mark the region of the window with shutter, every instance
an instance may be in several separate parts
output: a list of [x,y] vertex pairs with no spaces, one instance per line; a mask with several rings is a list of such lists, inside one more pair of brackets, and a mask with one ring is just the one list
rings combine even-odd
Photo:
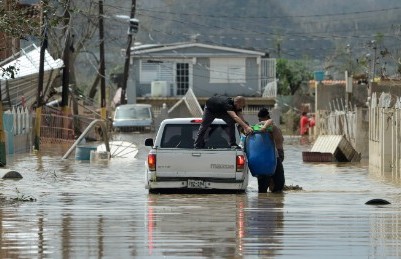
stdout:
[[245,58],[210,58],[210,83],[246,83],[246,67]]
[[153,81],[166,81],[170,83],[174,82],[174,66],[175,64],[171,62],[157,62],[141,61],[140,74],[140,83],[143,84],[149,84]]

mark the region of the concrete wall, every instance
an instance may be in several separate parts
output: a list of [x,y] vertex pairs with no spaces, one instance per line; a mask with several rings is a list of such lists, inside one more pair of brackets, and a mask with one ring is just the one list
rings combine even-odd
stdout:
[[357,108],[356,111],[356,115],[355,128],[356,132],[355,137],[355,142],[354,146],[355,150],[356,150],[361,153],[361,157],[364,158],[369,158],[369,140],[368,142],[369,136],[369,109],[367,108]]
[[[345,88],[345,84],[340,84],[328,85],[318,84],[316,88],[315,96],[316,106],[316,110],[330,110],[329,103],[333,103],[336,100],[342,100],[344,104],[347,97]],[[367,99],[368,95],[368,85],[354,85],[352,95],[351,102],[352,106],[366,106]]]
[[371,127],[372,131],[374,128],[378,133],[369,132],[374,135],[369,137],[369,150],[370,154],[369,165],[375,172],[385,173],[386,172],[391,172],[395,174],[399,177],[401,172],[400,169],[400,127],[396,125],[400,120],[400,110],[388,113],[390,110],[386,108],[379,108],[375,109],[371,109],[370,117],[377,123],[377,127]]
[[371,87],[371,93],[377,93],[379,94],[384,92],[386,93],[390,93],[395,96],[401,96],[401,81],[382,81],[378,83],[373,83]]
[[[401,98],[390,94],[381,94],[379,98],[374,92],[370,103],[369,114],[369,169],[378,173],[391,173],[392,178],[401,178]],[[388,108],[386,105],[381,105],[386,98],[394,100],[394,105]]]

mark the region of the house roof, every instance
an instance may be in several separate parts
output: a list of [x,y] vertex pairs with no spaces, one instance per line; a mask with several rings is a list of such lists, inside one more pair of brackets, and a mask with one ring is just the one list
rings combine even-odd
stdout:
[[[13,79],[11,78],[9,73],[3,73],[0,69],[0,81],[3,105],[8,106],[17,106],[22,104],[22,99],[25,99],[26,107],[31,107],[36,101],[38,88],[40,55],[40,48],[33,44],[30,46],[23,49],[17,54],[1,62],[0,66],[3,70],[10,66],[16,68]],[[46,50],[44,60],[43,91],[43,95],[46,95],[50,90],[53,80],[59,75],[59,71],[65,63],[60,59],[55,60]]]
[[[137,56],[153,54],[160,53],[165,52],[163,53],[169,52],[174,55],[181,57],[180,50],[191,48],[199,48],[212,50],[216,51],[220,51],[223,53],[230,53],[238,55],[247,56],[264,56],[266,53],[258,51],[222,46],[193,42],[185,43],[160,44],[148,44],[136,46],[132,48],[134,57]],[[186,57],[190,57],[207,56],[209,53],[198,53],[194,51],[189,53],[187,51],[185,54]]]
[[[34,43],[28,47],[24,49],[15,57],[14,56],[0,63],[0,67],[3,69],[12,66],[16,68],[14,78],[12,78],[7,74],[0,75],[0,80],[15,79],[25,77],[29,75],[34,75],[39,73],[40,53],[40,47],[37,47]],[[46,49],[44,59],[44,71],[62,68],[64,64],[62,60],[60,59],[55,60]]]

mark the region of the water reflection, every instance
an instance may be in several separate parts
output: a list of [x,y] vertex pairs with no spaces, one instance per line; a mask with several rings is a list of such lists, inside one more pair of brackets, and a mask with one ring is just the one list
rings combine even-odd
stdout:
[[217,196],[211,195],[206,196],[196,195],[148,195],[146,219],[147,223],[147,241],[148,255],[169,256],[220,256],[229,258],[248,255],[275,256],[282,248],[282,239],[278,238],[283,234],[284,217],[283,212],[284,194],[252,194],[250,195],[221,195]]
[[284,194],[269,194],[264,193],[256,195],[248,195],[247,208],[244,209],[245,218],[245,222],[244,226],[245,230],[244,247],[244,254],[249,255],[258,255],[271,257],[277,255],[282,248],[282,241],[279,237],[282,235],[284,222],[283,209]]
[[219,195],[211,194],[205,195],[185,195],[174,194],[170,195],[149,195],[147,205],[147,241],[148,255],[169,256],[200,256],[209,257],[218,256],[230,258],[243,253],[243,239],[245,235],[244,209],[246,206],[246,195],[237,195],[229,194]]

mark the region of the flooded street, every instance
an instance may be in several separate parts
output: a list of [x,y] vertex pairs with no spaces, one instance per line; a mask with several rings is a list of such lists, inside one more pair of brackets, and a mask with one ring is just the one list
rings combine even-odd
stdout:
[[[300,185],[303,191],[286,191],[281,194],[257,194],[257,180],[251,177],[247,192],[243,194],[176,194],[150,195],[144,188],[144,164],[149,148],[143,145],[146,134],[126,134],[115,137],[120,140],[130,140],[140,148],[136,158],[118,158],[105,162],[76,161],[73,156],[66,160],[60,159],[70,147],[43,146],[39,154],[25,154],[7,158],[8,167],[21,173],[24,178],[18,181],[0,180],[0,194],[8,199],[17,199],[22,201],[0,206],[1,247],[0,258],[96,258],[187,257],[247,258],[260,257],[289,258],[401,258],[401,185],[399,180],[369,172],[366,161],[354,164],[348,163],[303,163],[302,152],[310,150],[310,146],[300,145],[298,138],[285,138],[286,157],[284,163],[287,186]],[[386,199],[393,204],[380,206],[364,204],[373,198]],[[36,201],[23,201],[32,198]]]

